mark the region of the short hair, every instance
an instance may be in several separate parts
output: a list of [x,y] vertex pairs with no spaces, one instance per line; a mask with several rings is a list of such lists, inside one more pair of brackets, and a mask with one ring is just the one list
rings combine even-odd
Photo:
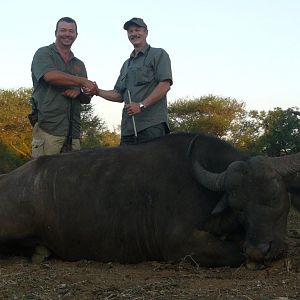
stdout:
[[55,34],[57,33],[59,21],[60,22],[74,23],[75,24],[76,32],[77,34],[77,24],[75,20],[69,17],[63,17],[59,19],[56,24]]

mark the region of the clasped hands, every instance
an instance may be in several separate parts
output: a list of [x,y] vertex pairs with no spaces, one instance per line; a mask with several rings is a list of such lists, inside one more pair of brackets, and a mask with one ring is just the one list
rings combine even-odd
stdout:
[[94,81],[87,80],[87,84],[86,82],[82,87],[82,89],[84,93],[85,94],[89,96],[90,96],[98,95],[98,87],[96,82]]
[[98,86],[97,86],[96,82],[85,79],[82,85],[81,89],[70,89],[66,89],[63,93],[64,96],[74,99],[79,96],[81,92],[82,92],[88,96],[93,97],[91,96],[97,95]]
[[[95,95],[98,96],[99,96],[99,89],[97,84],[95,81],[91,81],[86,79],[86,82],[82,85],[82,89],[83,93],[91,97]],[[133,102],[132,102],[128,104],[125,104],[124,108],[130,117],[141,112],[141,109],[139,103]]]

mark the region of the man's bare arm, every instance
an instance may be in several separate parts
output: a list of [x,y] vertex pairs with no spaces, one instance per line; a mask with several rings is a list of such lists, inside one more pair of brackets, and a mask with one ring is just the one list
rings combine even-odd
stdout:
[[114,102],[123,102],[122,96],[121,95],[118,91],[114,90],[104,90],[97,88],[96,95],[101,97],[107,100]]
[[[162,99],[167,93],[170,89],[170,84],[169,80],[165,80],[167,81],[161,81],[150,94],[150,95],[145,98],[142,102],[143,103],[145,108],[146,108],[154,104]],[[131,104],[127,104],[126,103],[125,108],[129,116],[131,116],[137,114],[141,112],[140,103],[135,103],[133,98]]]
[[146,107],[150,106],[154,104],[163,98],[167,93],[170,89],[170,84],[169,80],[165,80],[167,81],[163,81],[159,82],[159,83],[150,94],[149,96],[148,96],[142,101],[145,106]]
[[76,76],[59,71],[48,71],[43,77],[46,82],[53,85],[66,86],[76,86],[85,87],[91,90],[95,89],[95,87],[94,82],[87,79],[88,78],[80,77]]

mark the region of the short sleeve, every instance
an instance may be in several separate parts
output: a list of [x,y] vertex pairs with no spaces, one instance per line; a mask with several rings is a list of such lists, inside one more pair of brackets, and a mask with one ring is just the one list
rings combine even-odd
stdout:
[[47,47],[42,47],[36,51],[35,55],[34,55],[31,68],[32,74],[36,79],[38,81],[43,77],[46,72],[52,71],[57,69],[55,65],[53,57],[52,57],[50,52]]
[[161,50],[158,56],[156,56],[155,61],[155,78],[157,82],[168,80],[170,81],[170,85],[174,84],[173,83],[172,75],[171,62],[170,58],[168,54],[165,50],[161,49],[159,50]]

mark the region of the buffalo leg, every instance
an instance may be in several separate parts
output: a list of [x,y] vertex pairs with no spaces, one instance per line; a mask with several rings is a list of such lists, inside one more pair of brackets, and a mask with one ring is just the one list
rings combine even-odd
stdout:
[[32,259],[32,262],[37,264],[41,263],[45,260],[51,255],[51,251],[49,249],[42,245],[37,245],[35,249],[31,259]]
[[223,240],[217,237],[206,231],[194,230],[191,238],[183,245],[181,245],[176,253],[172,252],[177,256],[179,253],[181,259],[188,256],[192,259],[193,262],[200,266],[207,267],[215,267],[228,266],[237,267],[241,265],[245,260],[238,242],[234,242]]

